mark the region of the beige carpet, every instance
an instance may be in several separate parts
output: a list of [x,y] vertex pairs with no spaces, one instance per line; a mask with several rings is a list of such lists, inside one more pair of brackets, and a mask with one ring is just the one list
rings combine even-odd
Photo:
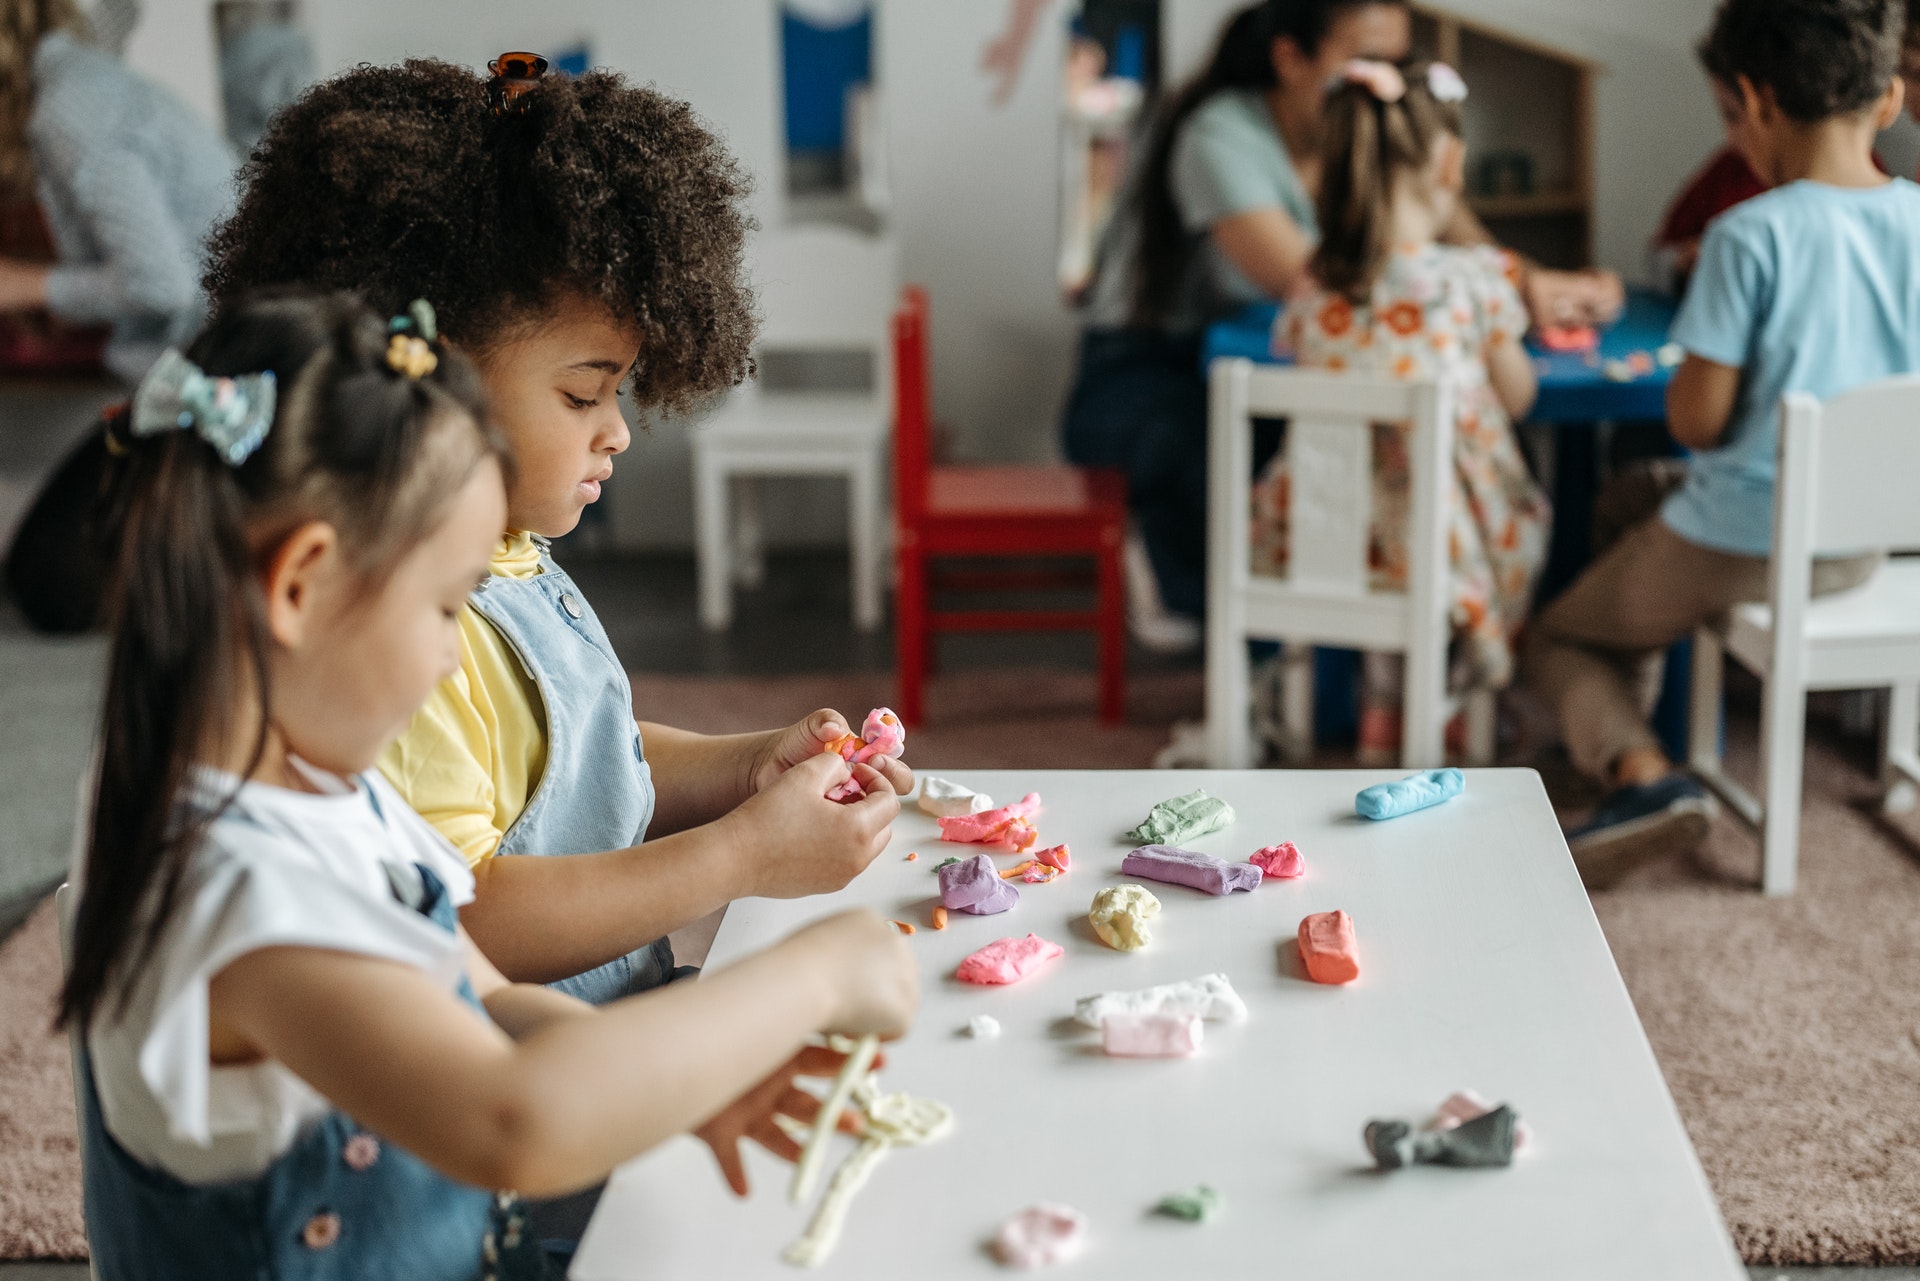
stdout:
[[[1700,860],[1648,869],[1595,903],[1636,1004],[1742,1253],[1752,1264],[1920,1263],[1920,840],[1920,822],[1896,828],[1874,817],[1865,767],[1818,741],[1810,752],[1800,891],[1788,901],[1767,901],[1750,888],[1758,863],[1753,838],[1724,821]],[[0,950],[0,1258],[72,1258],[84,1252],[65,1042],[46,1034],[46,1009],[58,977],[51,915],[43,910]],[[1198,715],[1201,685],[1195,673],[1146,674],[1133,683],[1130,724],[1107,730],[1094,720],[1092,677],[1031,671],[958,676],[934,683],[929,726],[911,736],[907,757],[975,768],[1138,767],[1148,764],[1174,719]],[[765,727],[829,705],[855,716],[893,697],[888,676],[756,679],[637,676],[633,688],[641,717],[715,733]]]
[[49,1028],[60,977],[57,928],[50,899],[0,947],[0,1259],[81,1259],[87,1254],[82,1217],[80,1168],[67,1039]]

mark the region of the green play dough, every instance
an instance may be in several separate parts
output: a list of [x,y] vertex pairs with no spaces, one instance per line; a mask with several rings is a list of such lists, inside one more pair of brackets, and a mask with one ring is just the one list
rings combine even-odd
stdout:
[[948,865],[963,861],[957,857],[950,857],[944,859],[933,868],[936,873],[942,868]]
[[1232,808],[1223,801],[1197,791],[1161,802],[1153,807],[1145,822],[1127,834],[1127,838],[1139,844],[1178,845],[1197,837],[1221,830],[1232,823],[1235,817]]
[[1199,1185],[1190,1191],[1173,1193],[1163,1198],[1156,1208],[1158,1213],[1190,1222],[1207,1222],[1217,1216],[1222,1206],[1222,1197],[1216,1190],[1207,1185]]

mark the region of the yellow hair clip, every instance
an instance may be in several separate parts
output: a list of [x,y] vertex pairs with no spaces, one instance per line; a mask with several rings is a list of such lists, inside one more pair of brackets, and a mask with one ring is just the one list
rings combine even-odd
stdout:
[[389,367],[415,381],[430,374],[437,370],[438,358],[428,343],[420,337],[396,333],[391,336],[386,358]]

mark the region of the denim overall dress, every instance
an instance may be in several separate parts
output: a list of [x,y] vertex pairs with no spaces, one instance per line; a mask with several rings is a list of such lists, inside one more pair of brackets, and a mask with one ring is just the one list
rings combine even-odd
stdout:
[[[547,540],[538,539],[541,573],[529,578],[489,577],[471,599],[472,606],[508,641],[535,685],[542,700],[547,741],[546,765],[523,811],[505,833],[497,854],[559,856],[624,849],[642,842],[655,807],[652,780],[632,711],[632,696],[627,677],[603,629],[581,591],[551,557]],[[667,982],[674,970],[671,946],[663,938],[595,969],[549,985],[596,1005]]]
[[[340,1111],[329,1112],[258,1176],[198,1187],[136,1161],[106,1130],[88,1056],[83,1055],[84,1204],[94,1268],[101,1281],[430,1281],[546,1281],[560,1276],[535,1240],[525,1206],[509,1194],[490,1192],[456,1183],[403,1150],[377,1139]],[[457,915],[440,880],[416,864],[419,877],[408,904],[451,932]],[[463,977],[459,994],[479,1010],[479,1002]]]

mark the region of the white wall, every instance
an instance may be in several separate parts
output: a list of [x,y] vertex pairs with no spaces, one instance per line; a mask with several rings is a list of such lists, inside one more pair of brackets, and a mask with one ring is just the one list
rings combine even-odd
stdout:
[[176,93],[220,129],[224,125],[218,82],[216,44],[209,0],[147,0],[141,5],[140,18],[123,53],[129,66]]

